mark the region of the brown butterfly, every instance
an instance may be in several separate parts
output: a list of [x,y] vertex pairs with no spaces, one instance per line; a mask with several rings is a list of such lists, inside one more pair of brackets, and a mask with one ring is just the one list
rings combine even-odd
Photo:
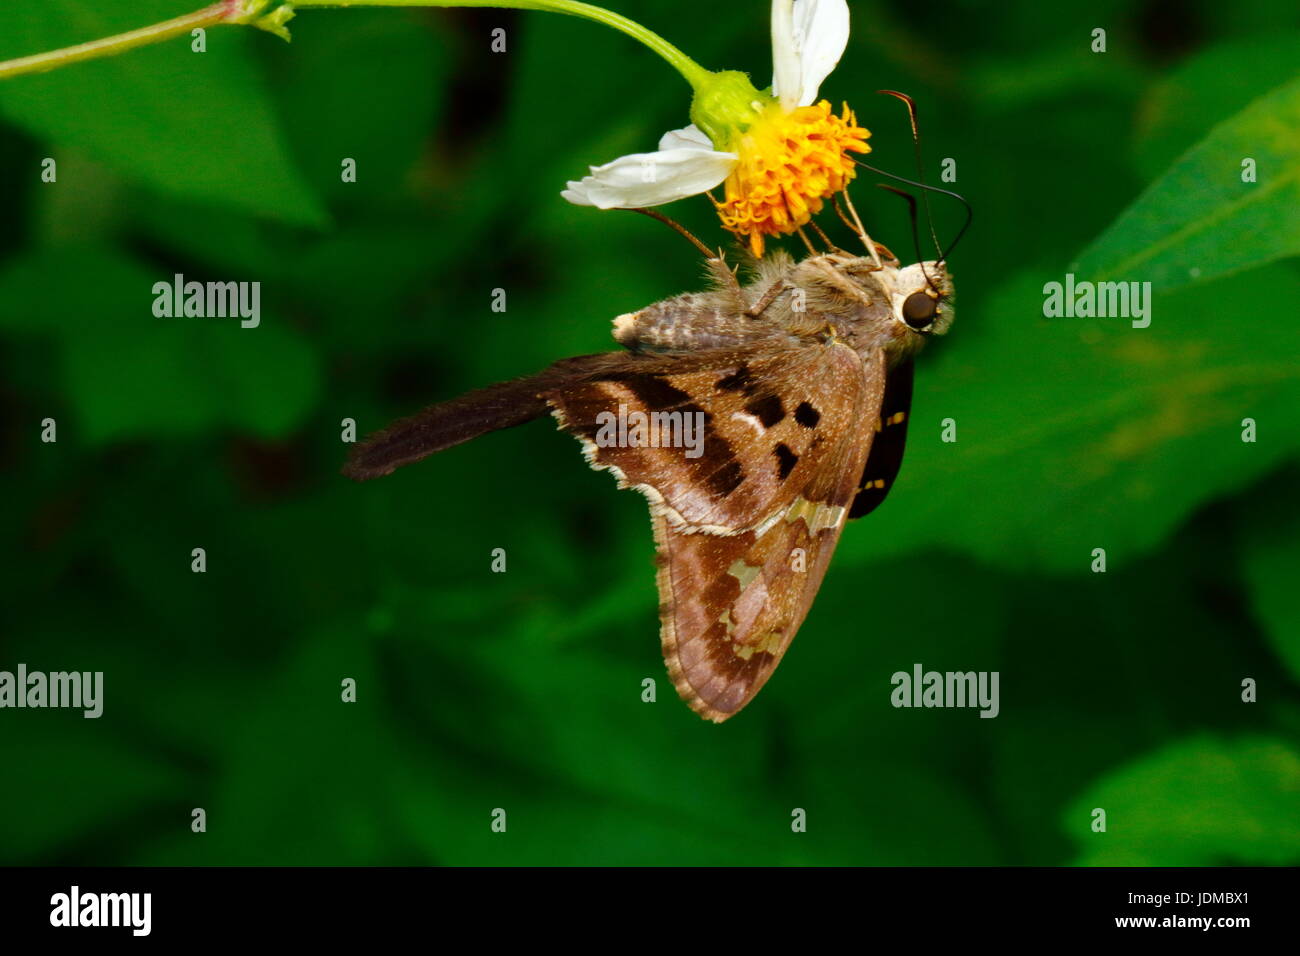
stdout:
[[903,267],[885,247],[868,243],[869,257],[834,250],[795,261],[783,253],[759,262],[754,280],[742,287],[719,256],[708,260],[716,285],[709,291],[678,295],[614,320],[614,336],[625,351],[565,359],[530,377],[498,384],[431,407],[372,436],[354,449],[343,474],[358,480],[371,479],[492,430],[518,425],[549,413],[582,443],[588,463],[648,497],[657,547],[662,647],[669,674],[682,698],[703,717],[720,723],[746,706],[773,673],[812,605],[845,521],[873,510],[887,495],[900,466],[912,391],[912,358],[928,337],[945,333],[952,320],[952,285],[942,259]]

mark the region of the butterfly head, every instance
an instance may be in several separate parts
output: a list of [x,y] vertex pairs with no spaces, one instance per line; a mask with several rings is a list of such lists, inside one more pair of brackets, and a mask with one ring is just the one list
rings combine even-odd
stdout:
[[946,334],[953,320],[953,284],[943,262],[930,261],[914,264],[897,270],[893,278],[893,287],[890,293],[895,320],[905,326],[909,332],[921,337]]

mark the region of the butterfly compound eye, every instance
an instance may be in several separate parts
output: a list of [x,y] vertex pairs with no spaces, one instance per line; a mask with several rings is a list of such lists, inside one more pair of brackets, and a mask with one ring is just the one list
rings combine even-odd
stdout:
[[914,330],[921,331],[931,325],[938,309],[938,302],[925,292],[920,291],[910,294],[903,303],[902,316],[905,322]]

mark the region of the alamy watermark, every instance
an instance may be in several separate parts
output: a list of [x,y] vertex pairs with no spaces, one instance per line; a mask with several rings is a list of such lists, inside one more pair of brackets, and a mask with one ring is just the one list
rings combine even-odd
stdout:
[[648,413],[620,403],[617,412],[603,411],[597,414],[595,419],[598,429],[593,442],[599,447],[680,447],[686,449],[685,457],[693,459],[702,456],[706,418],[705,412],[657,411]]
[[1053,281],[1043,285],[1043,316],[1051,318],[1068,317],[1129,318],[1133,328],[1148,328],[1151,322],[1151,281],[1129,282],[1075,280],[1074,273],[1067,273],[1064,283]]
[[158,317],[207,317],[216,318],[239,317],[241,328],[256,328],[260,323],[260,281],[201,282],[185,280],[183,274],[174,274],[173,282],[159,281],[152,286],[154,298],[153,314]]
[[894,689],[891,693],[891,703],[896,708],[980,708],[980,718],[995,718],[1000,713],[999,692],[1000,672],[975,671],[959,672],[924,671],[921,663],[915,663],[911,672],[900,671],[893,674],[891,679]]
[[105,893],[82,892],[79,886],[72,885],[68,893],[56,893],[51,896],[50,926],[62,928],[95,927],[130,927],[134,936],[148,936],[151,931],[151,892]]
[[67,708],[82,709],[84,718],[91,719],[100,717],[103,711],[103,672],[54,672],[28,671],[25,664],[19,663],[15,672],[0,671],[0,708]]

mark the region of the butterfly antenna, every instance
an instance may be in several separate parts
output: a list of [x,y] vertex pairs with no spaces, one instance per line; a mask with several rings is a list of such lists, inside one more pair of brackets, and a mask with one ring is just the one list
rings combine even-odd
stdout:
[[937,294],[942,294],[925,269],[923,257],[920,248],[916,198],[909,193],[886,184],[877,184],[878,187],[902,197],[908,202],[912,236],[917,263],[920,267],[927,284]]
[[854,158],[853,163],[877,174],[882,175],[894,180],[925,191],[943,194],[958,201],[966,211],[966,219],[956,236],[942,253],[938,261],[942,262],[946,260],[970,226],[973,219],[973,210],[969,202],[958,193],[943,188],[914,181],[871,165]]
[[[901,101],[907,106],[913,139],[916,164],[920,183],[924,185],[924,169],[919,134],[919,128],[915,101],[908,95],[897,91],[889,90],[879,90],[878,93],[895,97]],[[927,193],[923,193],[922,197],[929,231],[936,250],[942,256],[942,250],[935,233],[932,216]]]

